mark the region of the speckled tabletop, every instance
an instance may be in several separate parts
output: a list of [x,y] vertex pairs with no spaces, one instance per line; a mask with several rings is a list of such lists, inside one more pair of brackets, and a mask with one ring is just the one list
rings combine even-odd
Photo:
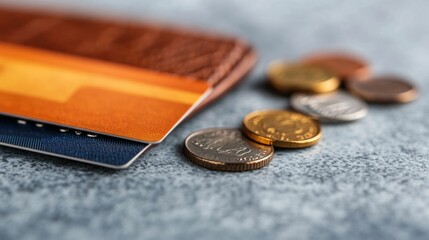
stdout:
[[[114,171],[0,146],[0,239],[259,239],[429,239],[429,119],[429,67],[429,23],[428,18],[429,0],[403,1],[399,0],[323,1],[264,1],[214,0],[210,1],[90,0],[67,1],[45,0],[15,0],[1,3],[51,8],[86,14],[109,15],[139,19],[153,19],[214,30],[243,37],[254,44],[260,55],[260,62],[244,83],[212,106],[177,128],[164,142],[141,157],[128,170]],[[277,58],[292,59],[320,49],[343,49],[357,53],[370,60],[376,73],[392,72],[406,76],[414,80],[420,88],[421,96],[417,102],[400,106],[371,106],[368,117],[352,124],[324,125],[324,136],[321,143],[312,148],[300,150],[277,150],[273,162],[267,167],[253,172],[233,173],[213,172],[193,165],[182,155],[182,140],[192,131],[209,127],[238,127],[243,116],[250,111],[265,108],[285,108],[289,105],[284,97],[274,94],[263,84],[263,70],[269,61]]]

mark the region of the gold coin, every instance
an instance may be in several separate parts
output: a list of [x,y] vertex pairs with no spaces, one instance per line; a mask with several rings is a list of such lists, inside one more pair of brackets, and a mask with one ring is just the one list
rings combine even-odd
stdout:
[[257,142],[268,145],[273,145],[278,147],[291,148],[301,148],[311,146],[317,143],[321,138],[322,134],[320,126],[317,121],[308,116],[298,113],[281,110],[264,110],[252,112],[243,118],[243,131],[248,137]]
[[269,65],[267,71],[267,77],[270,83],[273,87],[281,92],[285,92],[286,93],[294,91],[300,91],[317,93],[321,93],[333,91],[339,87],[340,83],[339,79],[333,74],[321,67],[299,64],[290,64],[276,61]]

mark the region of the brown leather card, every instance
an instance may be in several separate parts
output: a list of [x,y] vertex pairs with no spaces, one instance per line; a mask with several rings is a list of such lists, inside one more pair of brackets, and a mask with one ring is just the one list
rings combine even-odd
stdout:
[[200,104],[199,108],[214,100],[233,86],[248,73],[256,62],[256,55],[253,49],[243,41],[234,38],[187,29],[168,26],[131,22],[124,22],[73,16],[61,14],[5,9],[0,9],[0,42],[10,43],[98,60],[106,61],[159,72],[177,75],[197,80],[207,81],[213,88],[212,93]]

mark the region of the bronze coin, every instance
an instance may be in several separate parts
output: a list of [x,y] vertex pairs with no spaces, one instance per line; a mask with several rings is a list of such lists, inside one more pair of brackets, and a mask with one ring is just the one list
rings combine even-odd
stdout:
[[329,71],[333,73],[342,80],[365,80],[369,78],[371,71],[369,64],[364,60],[356,56],[346,53],[320,53],[318,54],[314,54],[303,58],[302,61],[303,63],[317,66],[324,68]]
[[416,99],[418,95],[416,88],[409,82],[402,78],[394,76],[381,76],[372,78],[367,81],[352,81],[348,82],[347,87],[349,91],[353,94],[358,96],[369,102],[382,103],[403,103],[410,102]]

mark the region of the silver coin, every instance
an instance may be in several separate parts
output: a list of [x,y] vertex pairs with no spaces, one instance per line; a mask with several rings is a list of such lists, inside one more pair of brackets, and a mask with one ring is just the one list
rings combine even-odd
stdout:
[[211,169],[227,171],[245,171],[260,168],[268,164],[272,159],[274,151],[273,147],[256,143],[246,138],[239,129],[219,128],[213,128],[209,129],[206,129],[195,132],[188,136],[185,141],[185,153],[191,161],[201,166]]
[[309,115],[317,119],[322,122],[347,122],[360,119],[366,116],[368,111],[367,104],[361,100],[343,91],[339,91],[337,92],[317,95],[300,93],[292,95],[290,102],[292,107],[296,110]]

